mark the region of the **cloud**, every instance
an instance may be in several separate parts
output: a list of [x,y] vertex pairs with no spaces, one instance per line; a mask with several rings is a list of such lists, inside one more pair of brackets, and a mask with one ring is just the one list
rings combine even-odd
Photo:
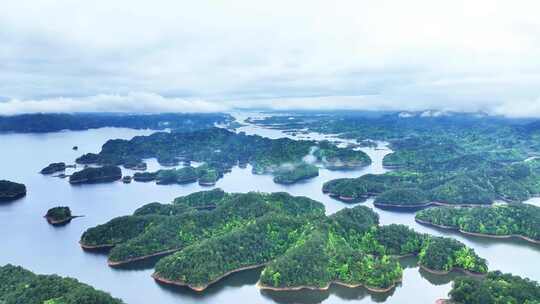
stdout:
[[[476,110],[517,115],[532,113],[538,116],[540,77],[540,1],[524,0],[517,3],[503,0],[451,1],[444,2],[424,0],[396,1],[343,0],[338,2],[311,0],[255,2],[246,0],[228,1],[174,1],[158,0],[150,2],[116,1],[21,0],[4,2],[0,14],[0,95],[11,101],[0,107],[17,113],[27,109],[78,109],[67,103],[105,99],[126,98],[137,92],[147,92],[164,103],[160,106],[149,102],[151,108],[175,109],[184,107],[165,103],[185,105],[187,109],[213,107],[218,108],[275,106],[279,108],[309,108],[311,104],[329,108],[410,109],[422,108]],[[117,109],[145,110],[143,105],[130,105],[128,101]],[[513,108],[516,103],[523,104],[527,111]],[[103,108],[104,101],[96,101],[96,108]]]
[[81,98],[56,98],[37,100],[20,100],[14,99],[6,102],[0,103],[0,113],[7,115],[26,113],[47,113],[70,112],[141,112],[145,113],[168,112],[219,112],[229,110],[224,105],[217,103],[213,103],[201,100],[188,100],[177,98],[166,98],[157,94],[136,92],[125,95],[98,95]]

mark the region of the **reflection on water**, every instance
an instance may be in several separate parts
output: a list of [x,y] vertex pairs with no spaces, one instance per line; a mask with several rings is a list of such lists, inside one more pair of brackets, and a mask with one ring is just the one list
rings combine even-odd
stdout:
[[[107,291],[129,303],[341,303],[353,301],[359,303],[433,303],[435,299],[445,297],[450,288],[450,280],[460,273],[438,276],[420,271],[413,256],[400,260],[404,268],[403,282],[392,291],[382,294],[374,294],[363,288],[352,289],[340,286],[331,286],[328,291],[279,292],[261,291],[255,287],[260,269],[246,271],[234,274],[211,286],[204,292],[200,293],[184,288],[165,286],[155,283],[150,277],[155,260],[143,262],[125,268],[112,268],[107,266],[105,253],[84,252],[78,244],[79,237],[86,229],[105,222],[114,217],[129,214],[143,204],[155,201],[170,202],[176,197],[204,189],[196,183],[185,185],[159,185],[135,182],[124,184],[120,182],[72,187],[66,180],[37,174],[39,170],[51,162],[65,161],[72,164],[74,159],[84,153],[99,151],[101,145],[109,138],[130,138],[136,135],[151,134],[149,130],[137,130],[106,128],[95,130],[41,134],[0,134],[0,166],[3,178],[26,183],[28,190],[27,196],[15,202],[0,205],[0,238],[4,241],[0,253],[0,264],[10,263],[24,266],[38,273],[56,273],[73,277]],[[531,266],[539,258],[539,247],[517,240],[496,240],[465,236],[449,231],[442,231],[417,224],[414,220],[414,214],[373,209],[380,215],[381,224],[399,223],[409,225],[418,231],[453,237],[474,248],[478,254],[488,259],[491,268],[526,276],[536,280],[540,280],[540,269]],[[353,206],[332,199],[321,192],[322,183],[332,179],[346,177],[356,177],[368,173],[385,173],[381,160],[390,150],[364,149],[374,161],[372,165],[356,171],[333,171],[321,169],[318,177],[302,183],[287,186],[274,184],[270,175],[253,175],[249,166],[244,169],[236,167],[215,185],[231,192],[262,191],[266,192],[287,191],[294,195],[304,195],[322,202],[330,214],[344,208]],[[46,210],[56,205],[69,205],[75,214],[86,216],[74,220],[66,226],[52,227],[42,217]],[[283,132],[248,126],[241,129],[249,134],[255,133],[273,137],[283,137]],[[153,158],[147,161],[149,172],[162,168]],[[310,138],[322,139],[328,137],[310,133]],[[362,203],[373,208],[373,199]],[[80,146],[77,152],[70,148],[75,145]],[[134,174],[132,170],[123,170],[125,174]]]

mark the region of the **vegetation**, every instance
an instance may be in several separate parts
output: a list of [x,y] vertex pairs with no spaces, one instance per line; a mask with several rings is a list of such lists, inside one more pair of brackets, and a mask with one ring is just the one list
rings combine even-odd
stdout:
[[80,171],[74,172],[70,177],[69,182],[72,184],[97,183],[102,182],[109,182],[118,180],[122,178],[122,173],[120,168],[116,166],[105,166],[101,167],[96,167],[98,168],[90,167],[86,168]]
[[512,303],[535,304],[539,303],[540,295],[540,286],[537,282],[533,281],[509,274],[504,274],[495,270],[495,272],[490,272],[484,279],[478,279],[466,277],[461,277],[456,279],[453,284],[452,289],[449,294],[452,302],[462,304],[503,304]]
[[6,180],[0,180],[0,202],[5,201],[12,201],[25,196],[26,194],[26,186],[23,184],[18,183]]
[[90,286],[71,278],[63,278],[56,275],[37,275],[20,267],[9,264],[0,268],[0,299],[0,303],[11,304],[17,304],[21,303],[30,304],[119,304],[123,303],[121,300],[113,298],[109,294],[95,289]]
[[429,202],[427,196],[421,189],[415,188],[399,188],[386,191],[377,196],[374,202],[375,206],[390,206],[407,207],[411,207],[426,206]]
[[225,124],[232,121],[232,117],[226,114],[182,114],[178,113],[170,114],[119,114],[97,113],[79,113],[77,114],[28,114],[9,116],[0,116],[0,132],[36,133],[49,132],[54,132],[64,130],[83,130],[106,127],[120,127],[138,129],[148,129],[159,130],[168,129],[182,131],[188,131],[213,127],[216,123]]
[[445,207],[430,208],[422,211],[416,214],[416,218],[419,222],[456,229],[463,232],[476,233],[488,236],[506,236],[515,235],[530,239],[530,240],[540,242],[540,207],[527,204],[512,204],[508,205],[499,205],[481,208],[467,208]]
[[[252,223],[255,219],[271,212],[283,213],[295,216],[299,214],[312,214],[321,215],[325,212],[322,204],[303,197],[293,197],[284,193],[265,194],[261,193],[233,194],[226,194],[220,190],[213,190],[205,192],[201,192],[177,199],[171,204],[165,207],[152,203],[151,207],[145,206],[137,210],[133,216],[116,218],[106,224],[92,228],[85,232],[81,239],[81,244],[91,246],[104,246],[118,245],[110,251],[109,260],[114,263],[125,262],[166,251],[181,249],[196,242],[240,228]],[[157,213],[152,214],[152,210]]]
[[66,167],[66,165],[64,162],[60,162],[58,163],[52,163],[47,166],[40,171],[41,174],[52,174],[58,172],[65,171]]
[[316,158],[324,164],[327,168],[332,169],[353,169],[365,166],[371,164],[371,159],[365,153],[348,148],[339,148],[327,141],[323,141],[319,143],[318,147],[313,153]]
[[394,152],[384,157],[383,165],[397,170],[377,178],[369,175],[354,179],[342,179],[329,182],[323,190],[338,198],[348,201],[362,200],[369,196],[376,196],[387,190],[415,187],[423,191],[430,202],[459,205],[490,204],[497,199],[513,202],[520,202],[540,193],[540,159],[531,160],[528,156],[537,156],[540,151],[540,129],[537,122],[532,122],[469,114],[449,113],[425,112],[369,114],[362,113],[306,114],[299,114],[292,116],[272,116],[254,123],[268,125],[288,131],[301,129],[329,134],[338,134],[342,137],[362,142],[366,140],[383,140],[389,142]]
[[73,217],[73,216],[69,207],[54,207],[50,209],[46,213],[45,217],[49,223],[53,224],[57,224],[64,223],[70,221]]
[[432,237],[427,240],[427,244],[421,250],[419,254],[419,262],[422,267],[431,271],[446,273],[456,268],[475,273],[486,273],[488,269],[486,260],[479,257],[475,254],[473,250],[456,240],[451,238]]
[[315,177],[319,175],[319,170],[317,166],[305,163],[303,163],[296,166],[286,166],[277,171],[273,181],[280,184],[292,184],[297,182],[303,180]]
[[[181,161],[189,162],[194,161],[205,163],[207,170],[198,176],[204,184],[212,184],[235,165],[239,163],[250,163],[253,167],[253,172],[257,174],[269,173],[283,176],[276,180],[289,180],[297,174],[304,175],[308,173],[313,175],[313,168],[303,163],[303,158],[308,155],[314,150],[319,162],[329,167],[337,167],[360,166],[369,164],[369,158],[363,151],[355,151],[349,148],[338,148],[327,142],[318,143],[313,141],[297,141],[287,138],[271,139],[253,135],[238,134],[219,128],[212,128],[190,132],[178,133],[155,133],[149,136],[137,136],[130,140],[109,140],[103,146],[99,154],[89,153],[80,157],[75,161],[84,164],[121,165],[140,162],[144,159],[155,157],[162,165],[176,165]],[[290,165],[300,168],[298,172],[282,173],[283,165]],[[180,174],[180,172],[165,172],[174,181],[173,174]],[[143,175],[135,176],[135,180],[140,179]],[[147,173],[144,178],[151,178]],[[194,172],[189,176],[194,177]]]
[[[167,253],[171,254],[160,259],[155,268],[154,279],[165,283],[188,286],[199,291],[230,273],[244,269],[265,266],[260,282],[263,288],[294,289],[306,286],[313,288],[325,288],[333,282],[351,286],[363,285],[374,290],[385,290],[393,287],[395,282],[401,280],[402,268],[393,256],[412,255],[421,255],[420,265],[436,269],[461,268],[476,272],[485,272],[487,268],[484,261],[461,243],[448,239],[419,234],[402,225],[378,226],[378,216],[369,208],[362,206],[342,210],[331,216],[325,216],[322,204],[304,197],[295,197],[285,193],[226,193],[219,189],[195,193],[175,199],[171,204],[150,203],[136,210],[133,215],[116,218],[105,224],[89,229],[83,235],[80,242],[84,248],[113,247],[109,254],[109,264],[113,266]],[[443,244],[451,250],[440,250],[437,246]],[[439,261],[447,261],[447,264],[439,265]]]

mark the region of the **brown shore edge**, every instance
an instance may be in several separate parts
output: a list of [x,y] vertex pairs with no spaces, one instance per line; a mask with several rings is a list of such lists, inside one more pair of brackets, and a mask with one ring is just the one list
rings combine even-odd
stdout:
[[330,282],[326,286],[320,287],[306,285],[291,287],[274,287],[270,286],[262,285],[259,280],[256,285],[259,289],[263,290],[282,291],[298,291],[303,289],[323,291],[327,291],[332,284],[343,286],[349,288],[354,288],[363,287],[371,292],[382,293],[388,292],[396,287],[396,283],[402,281],[400,280],[395,281],[392,285],[387,288],[382,288],[370,287],[360,283],[358,284],[350,284],[335,280]]
[[112,267],[126,265],[135,262],[140,261],[154,257],[164,256],[175,252],[180,250],[182,249],[175,248],[171,249],[162,251],[148,255],[133,258],[125,260],[119,261],[113,261],[109,260],[107,261],[108,265]]
[[92,250],[105,249],[109,249],[115,246],[115,244],[109,244],[91,245],[85,244],[80,241],[79,242],[80,247],[86,250]]
[[52,225],[59,225],[70,222],[73,219],[80,217],[84,217],[84,215],[81,215],[77,216],[71,216],[63,220],[54,220],[50,217],[44,216],[48,223]]
[[497,239],[504,239],[517,238],[535,244],[540,244],[540,240],[536,240],[525,236],[512,234],[513,235],[498,235],[478,233],[474,232],[470,232],[462,230],[457,227],[447,226],[436,224],[426,221],[418,219],[415,218],[415,221],[419,223],[424,225],[431,226],[443,229],[452,230],[457,231],[463,234],[468,235],[480,237],[492,238]]
[[480,273],[468,271],[468,270],[458,267],[453,267],[451,270],[447,271],[442,271],[431,269],[420,264],[418,265],[421,269],[433,274],[440,275],[446,275],[453,271],[459,271],[467,275],[477,277],[485,277],[487,274]]
[[246,270],[254,269],[262,267],[268,263],[259,264],[242,267],[229,271],[209,282],[203,286],[196,286],[178,281],[170,280],[160,277],[156,271],[151,275],[153,279],[160,283],[177,286],[186,287],[198,292],[202,292],[211,285],[228,276],[234,273]]

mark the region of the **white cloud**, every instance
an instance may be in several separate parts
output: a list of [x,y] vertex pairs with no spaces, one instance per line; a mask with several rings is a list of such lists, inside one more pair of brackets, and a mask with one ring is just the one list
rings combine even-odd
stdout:
[[[205,100],[214,107],[227,108],[229,104],[252,107],[276,104],[280,107],[309,107],[311,102],[328,109],[340,105],[339,99],[349,108],[396,109],[418,109],[422,108],[476,110],[519,114],[524,111],[512,108],[516,100],[528,100],[526,113],[538,113],[540,78],[540,4],[537,0],[510,1],[502,0],[450,1],[412,0],[408,1],[362,0],[325,1],[321,0],[273,1],[264,2],[243,0],[227,1],[173,1],[159,0],[147,2],[120,0],[116,1],[20,0],[3,2],[0,14],[0,95],[11,101],[7,107],[16,112],[15,105],[21,108],[74,109],[67,102],[82,100],[76,96],[129,96],[136,92],[153,92],[154,96],[173,96],[182,97],[162,100],[164,109],[177,107],[164,105],[169,102],[188,105],[177,101]],[[141,109],[141,104],[117,108]],[[193,109],[202,106],[195,104],[187,108]],[[88,102],[98,97],[84,97]],[[324,97],[327,103],[316,103]],[[106,104],[97,102],[96,109]]]
[[166,98],[156,94],[136,92],[125,95],[99,95],[81,98],[56,98],[37,100],[20,100],[14,99],[7,102],[0,103],[0,113],[7,115],[23,113],[46,113],[69,112],[142,112],[146,113],[165,112],[218,112],[227,110],[228,108],[218,103],[213,103],[200,100],[188,100],[177,98]]

